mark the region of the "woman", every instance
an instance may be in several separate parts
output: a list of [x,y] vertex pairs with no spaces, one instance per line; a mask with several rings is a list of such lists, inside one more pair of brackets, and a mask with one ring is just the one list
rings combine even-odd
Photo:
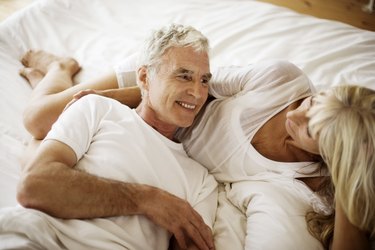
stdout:
[[[205,108],[204,113],[195,123],[188,132],[182,133],[183,142],[188,153],[207,167],[219,182],[230,183],[226,188],[228,199],[247,215],[247,234],[244,247],[288,249],[294,248],[291,242],[280,241],[270,246],[271,237],[259,243],[259,230],[263,230],[263,234],[280,235],[280,230],[271,231],[270,227],[259,222],[270,224],[274,218],[280,219],[291,214],[298,215],[298,205],[294,203],[287,212],[270,212],[268,216],[263,216],[265,207],[269,211],[273,209],[264,205],[270,201],[263,201],[261,209],[257,209],[260,197],[267,193],[268,186],[259,191],[254,183],[260,181],[275,184],[290,195],[300,200],[299,205],[304,204],[314,209],[307,217],[311,230],[322,242],[327,249],[331,241],[333,214],[331,210],[333,206],[332,189],[326,176],[324,162],[328,165],[336,190],[336,226],[333,249],[367,249],[368,239],[364,232],[374,234],[375,216],[372,203],[375,197],[374,179],[375,115],[375,91],[353,86],[340,86],[314,96],[312,85],[306,76],[293,65],[285,62],[267,62],[256,66],[221,69],[215,72],[209,90],[217,99],[213,101]],[[309,190],[302,191],[303,187],[295,179],[301,180],[312,189],[323,195],[319,201]],[[319,223],[323,222],[321,217],[330,218],[321,229],[316,227],[318,219],[314,214],[321,214]],[[287,202],[280,201],[279,197],[269,204],[288,206]],[[348,234],[357,237],[356,241],[348,241]],[[355,225],[363,231],[353,228],[350,224]],[[359,148],[355,145],[365,145]]]
[[[308,78],[294,65],[284,62],[265,62],[254,66],[221,68],[216,71],[210,84],[210,92],[216,99],[210,102],[190,129],[179,131],[176,137],[182,141],[191,157],[199,161],[208,168],[218,181],[226,184],[227,198],[248,216],[245,248],[274,248],[269,239],[259,243],[259,231],[270,236],[278,235],[280,239],[291,239],[276,241],[278,249],[289,248],[299,238],[283,234],[284,228],[279,229],[271,224],[274,218],[282,220],[286,215],[292,224],[301,222],[293,219],[311,210],[307,216],[310,231],[328,248],[332,242],[332,249],[342,249],[343,245],[349,249],[365,249],[368,245],[368,235],[374,235],[374,213],[371,209],[374,198],[374,134],[373,130],[374,118],[374,91],[358,87],[338,87],[314,96],[313,87]],[[56,90],[38,95],[38,100],[30,105],[25,122],[30,132],[37,131],[48,132],[51,125],[68,101],[72,93],[84,88],[101,89],[113,88],[116,84],[116,77],[110,76],[108,81],[78,85],[61,92]],[[130,79],[135,65],[131,59],[117,68],[117,84],[123,87],[133,84]],[[29,63],[38,56],[28,53],[24,65],[32,68],[22,72],[34,86],[38,83],[38,77],[32,77],[36,74],[42,75],[44,70],[36,63]],[[106,90],[97,93],[118,99],[128,105],[130,101],[134,107],[139,94],[136,89],[121,88],[120,92],[128,94],[128,98],[120,99],[118,91]],[[269,190],[271,199],[266,201],[268,211],[270,206],[287,207],[280,211],[272,211],[264,216],[264,201],[259,207],[256,203],[260,197],[268,194]],[[338,110],[329,113],[330,100],[336,100],[334,107],[344,114],[349,112],[350,122],[336,119]],[[336,190],[336,216],[332,212],[334,205],[333,192],[323,159],[329,167]],[[36,103],[44,108],[52,106],[53,113],[43,113],[41,109],[36,109]],[[284,194],[274,200],[275,188],[280,189]],[[359,199],[360,205],[354,207],[350,196]],[[41,126],[39,118],[48,116],[49,120]],[[354,139],[360,142],[361,147],[354,149]],[[76,95],[77,98],[93,91],[84,91]],[[352,116],[357,111],[368,116]],[[337,140],[337,131],[340,131],[342,141]],[[334,216],[336,228],[332,241]],[[361,137],[352,131],[364,131]],[[360,165],[352,156],[360,156]],[[288,198],[298,202],[288,205]],[[362,193],[356,196],[350,195],[353,191]],[[40,138],[45,137],[42,133],[34,135]],[[137,93],[136,98],[129,98],[134,96],[130,91]],[[337,146],[347,146],[344,151]],[[346,234],[357,239],[352,241]],[[55,58],[49,61],[57,61],[62,59]],[[316,196],[313,190],[322,195]],[[338,127],[345,123],[346,127]]]
[[[356,249],[367,249],[366,240],[368,236],[374,237],[375,231],[375,215],[374,204],[375,156],[374,150],[375,142],[375,132],[374,128],[375,112],[375,91],[366,88],[355,86],[340,86],[321,93],[314,98],[314,104],[308,114],[310,118],[309,125],[312,137],[317,139],[322,157],[326,163],[331,174],[331,178],[335,187],[335,226],[332,249],[355,249],[344,240],[352,235],[356,236],[363,245],[359,245]],[[317,234],[323,230],[319,229],[313,233]],[[312,215],[311,222],[315,220]]]

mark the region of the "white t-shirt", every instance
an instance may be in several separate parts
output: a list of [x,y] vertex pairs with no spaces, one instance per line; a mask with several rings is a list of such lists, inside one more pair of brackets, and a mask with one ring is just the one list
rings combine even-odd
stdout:
[[[240,234],[236,235],[235,240],[240,240],[244,248],[255,249],[322,249],[321,243],[307,231],[305,217],[306,211],[313,209],[318,212],[327,212],[331,210],[304,183],[294,178],[307,176],[326,175],[326,171],[312,174],[319,164],[312,162],[279,162],[268,159],[260,154],[250,143],[255,134],[269,119],[292,103],[313,94],[315,90],[307,76],[293,64],[282,61],[266,61],[257,64],[240,67],[225,67],[214,70],[213,78],[210,82],[210,92],[216,99],[209,103],[196,119],[191,127],[178,131],[177,136],[183,143],[189,155],[207,167],[219,182],[225,182],[225,197],[245,215],[247,219],[245,225],[234,224],[246,231],[246,237],[242,239]],[[228,224],[220,224],[223,219],[234,220],[219,206],[215,228],[216,233],[221,232],[220,237],[215,240],[229,242],[234,241],[225,230]],[[122,72],[116,71],[117,75],[131,75],[135,69],[124,67]],[[120,87],[125,86],[132,86],[131,82],[124,82],[118,77]]]
[[209,169],[219,182],[233,182],[247,180],[263,179],[275,174],[293,178],[319,175],[319,173],[311,174],[316,169],[318,163],[310,162],[279,162],[271,160],[263,156],[252,146],[250,142],[256,133],[266,122],[293,102],[311,95],[314,91],[313,86],[308,78],[302,71],[292,64],[284,61],[268,61],[257,64],[241,67],[229,67],[217,69],[213,74],[213,78],[210,82],[210,93],[217,99],[208,104],[204,111],[194,123],[190,130],[180,132],[179,136],[183,143],[188,154]]
[[[318,165],[312,162],[279,162],[271,160],[261,155],[250,143],[257,131],[272,117],[292,103],[313,93],[313,86],[305,74],[291,63],[279,61],[269,61],[243,67],[232,67],[220,68],[213,73],[213,78],[210,82],[210,93],[217,98],[208,105],[190,129],[180,131],[180,135],[188,154],[208,168],[219,182],[231,182],[226,185],[226,198],[246,216],[246,236],[243,241],[244,249],[321,249],[321,243],[308,232],[305,219],[306,212],[312,209],[321,212],[327,209],[320,199],[302,182],[294,178],[298,177],[319,175],[320,173],[312,174]],[[217,218],[227,216],[218,210]]]
[[[176,136],[183,144],[188,154],[207,168],[219,182],[233,182],[247,180],[257,180],[276,176],[290,177],[294,178],[319,175],[323,173],[313,173],[317,168],[318,163],[310,162],[279,162],[271,160],[263,156],[252,146],[250,142],[258,130],[271,118],[292,103],[313,94],[315,90],[309,79],[301,70],[291,63],[284,61],[269,60],[253,65],[240,67],[234,66],[215,69],[213,73],[213,77],[209,83],[210,89],[210,94],[216,98],[203,109],[190,128],[179,130]],[[134,57],[125,60],[121,65],[115,68],[118,81],[120,87],[136,85],[133,81],[135,66]]]
[[[82,98],[67,109],[53,126],[45,140],[55,139],[62,142],[73,148],[78,160],[76,168],[98,176],[126,182],[146,184],[160,188],[188,201],[201,215],[208,225],[212,227],[215,216],[217,195],[216,188],[217,184],[213,177],[208,174],[207,170],[197,162],[188,157],[181,144],[173,142],[159,133],[150,126],[132,109],[114,100],[95,95],[89,95]],[[170,234],[165,230],[157,226],[142,216],[122,216],[107,219],[111,222],[102,223],[92,219],[91,223],[102,229],[106,230],[113,227],[122,228],[122,230],[111,230],[122,244],[131,249],[160,249],[168,249]],[[77,231],[80,223],[76,223]]]

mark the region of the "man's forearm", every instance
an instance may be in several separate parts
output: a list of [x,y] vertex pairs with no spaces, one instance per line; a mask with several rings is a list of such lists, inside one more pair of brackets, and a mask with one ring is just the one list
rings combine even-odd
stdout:
[[18,189],[18,200],[22,206],[43,211],[53,216],[68,219],[85,219],[129,215],[144,215],[153,222],[173,234],[181,246],[186,246],[186,241],[191,240],[201,249],[211,249],[213,245],[212,233],[201,217],[191,206],[187,201],[158,188],[142,184],[126,183],[97,177],[84,172],[72,169],[73,163],[65,164],[57,162],[51,163],[45,160],[43,164],[29,165],[21,179]]
[[26,175],[19,186],[18,197],[20,204],[26,207],[37,209],[56,217],[69,219],[70,218],[83,219],[114,216],[141,214],[139,203],[141,199],[147,198],[148,194],[152,187],[139,184],[127,183],[106,179],[91,175],[81,171],[71,169],[56,163],[55,165]]

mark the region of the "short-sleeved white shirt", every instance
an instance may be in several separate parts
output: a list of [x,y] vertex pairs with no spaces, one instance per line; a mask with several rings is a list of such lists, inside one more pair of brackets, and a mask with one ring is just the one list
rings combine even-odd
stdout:
[[[209,84],[210,92],[216,99],[209,103],[196,119],[190,128],[179,130],[176,136],[184,145],[185,149],[190,156],[209,169],[219,182],[233,182],[245,180],[263,179],[273,175],[295,178],[319,175],[323,173],[313,173],[317,168],[319,163],[309,162],[279,162],[271,160],[261,155],[250,143],[255,134],[267,121],[292,103],[313,94],[315,90],[308,77],[297,67],[290,62],[271,60],[259,63],[255,65],[224,67],[214,70],[212,79]],[[118,77],[119,86],[131,86],[129,75],[134,75],[134,66],[132,62],[135,58],[129,58],[121,67],[117,67],[116,73]],[[128,82],[124,82],[123,74],[127,76]]]
[[[71,147],[77,156],[78,162],[75,168],[102,177],[126,182],[146,184],[160,188],[188,201],[201,215],[207,224],[213,226],[216,208],[216,182],[203,166],[187,156],[182,144],[171,141],[159,133],[150,126],[132,109],[114,100],[95,95],[89,95],[80,99],[65,111],[53,126],[45,140],[55,139],[62,142]],[[114,230],[115,233],[119,233],[118,238],[125,242],[130,249],[138,249],[139,245],[131,245],[131,242],[142,242],[141,249],[153,249],[156,245],[162,249],[167,249],[170,234],[142,216],[122,216],[108,219],[114,223],[114,228],[120,226],[123,230]],[[93,219],[92,224],[98,223]],[[96,226],[101,227],[99,222]]]
[[267,174],[295,177],[311,176],[313,171],[318,167],[314,162],[279,162],[271,160],[261,155],[250,143],[255,134],[266,122],[293,102],[311,95],[314,91],[313,86],[308,78],[302,71],[292,64],[284,61],[267,61],[258,64],[241,67],[229,67],[217,69],[213,74],[213,78],[210,83],[210,93],[217,98],[207,105],[204,111],[195,122],[190,131],[180,133],[183,143],[188,154],[208,168],[219,182],[233,182],[237,181],[266,178]]

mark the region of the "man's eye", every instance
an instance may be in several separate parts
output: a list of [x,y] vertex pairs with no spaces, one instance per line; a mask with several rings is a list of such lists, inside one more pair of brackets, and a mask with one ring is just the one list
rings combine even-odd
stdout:
[[201,82],[204,86],[207,86],[209,81],[208,79],[202,79]]
[[192,79],[191,76],[187,75],[181,75],[177,76],[181,79],[182,79],[186,81],[190,81]]

